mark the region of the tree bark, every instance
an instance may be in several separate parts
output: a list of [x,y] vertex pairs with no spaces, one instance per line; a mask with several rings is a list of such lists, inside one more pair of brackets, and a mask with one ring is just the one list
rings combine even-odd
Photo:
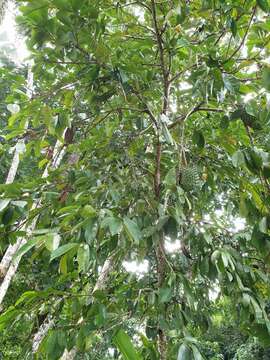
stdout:
[[[26,232],[26,237],[18,238],[17,242],[13,246],[9,247],[1,262],[0,267],[0,272],[4,278],[0,286],[0,307],[5,296],[10,284],[12,279],[16,272],[21,258],[19,257],[12,262],[12,259],[17,250],[26,243],[28,238],[32,233],[35,228],[38,218],[38,217],[33,219],[30,225],[22,227]],[[53,156],[51,164],[46,167],[42,176],[45,179],[48,175],[48,168],[56,169],[59,165],[64,155],[64,150],[62,145],[60,141],[57,141],[54,149]],[[36,209],[41,206],[39,199],[33,204],[32,209]]]
[[69,352],[66,348],[64,352],[64,353],[61,358],[61,360],[73,360],[75,357],[77,352],[75,348],[71,349]]
[[[164,48],[164,44],[162,36],[164,31],[159,26],[158,22],[158,18],[155,0],[151,0],[151,9],[153,21],[153,26],[155,34],[158,50],[163,79],[163,101],[161,114],[167,115],[169,108],[170,84],[169,80],[170,72],[170,67],[167,63]],[[166,260],[164,248],[164,234],[161,229],[159,236],[159,242],[155,250],[157,267],[158,287],[161,288],[164,283],[166,275]],[[157,130],[156,161],[156,167],[154,183],[154,190],[156,198],[159,204],[161,201],[160,197],[161,177],[161,163],[162,149],[159,136],[160,136],[160,130],[158,127]],[[160,360],[166,360],[167,356],[167,341],[166,336],[163,330],[159,325],[158,334],[158,348],[160,356]]]
[[[16,145],[13,157],[6,180],[6,184],[10,184],[14,182],[17,173],[20,160],[20,155],[23,151],[25,144],[24,139],[19,139]],[[18,249],[20,245],[20,239],[13,245],[9,245],[1,261],[0,266],[0,279],[4,277],[7,272],[12,258]],[[29,99],[31,98],[33,89],[33,75],[30,64],[28,67],[27,89],[26,93]],[[28,127],[28,120],[25,125],[25,131]]]
[[8,3],[8,0],[0,0],[0,25],[1,25],[4,19]]
[[[108,257],[104,263],[97,280],[92,293],[96,291],[105,289],[107,283],[108,277],[114,266],[115,262],[115,254],[113,254]],[[32,348],[32,352],[35,353],[38,351],[39,346],[49,330],[53,327],[54,323],[53,319],[47,318],[33,338]],[[75,347],[69,351],[66,348],[60,360],[72,360],[75,358],[77,351]]]
[[32,344],[32,352],[35,353],[37,352],[40,345],[42,341],[48,332],[53,326],[54,325],[54,321],[49,315],[45,320],[40,326],[38,331],[34,336]]

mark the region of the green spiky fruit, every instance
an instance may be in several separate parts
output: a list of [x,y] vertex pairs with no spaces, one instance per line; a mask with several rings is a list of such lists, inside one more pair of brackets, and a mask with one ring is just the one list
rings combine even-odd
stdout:
[[192,165],[193,166],[188,166],[184,168],[182,168],[181,173],[180,180],[180,184],[183,189],[187,191],[196,191],[200,187],[200,183],[201,183],[199,174],[198,169],[196,166]]

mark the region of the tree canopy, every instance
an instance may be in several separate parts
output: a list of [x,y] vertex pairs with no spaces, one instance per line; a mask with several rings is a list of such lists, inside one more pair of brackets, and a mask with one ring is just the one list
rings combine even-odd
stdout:
[[[233,319],[231,323],[245,334],[256,338],[249,346],[270,347],[269,269],[270,256],[270,25],[268,0],[170,0],[119,1],[103,0],[33,0],[17,1],[20,13],[17,19],[18,29],[26,38],[30,54],[28,67],[19,67],[7,62],[0,69],[1,128],[0,139],[1,182],[0,215],[0,242],[2,258],[0,266],[1,331],[13,333],[22,344],[15,356],[28,359],[167,359],[189,360],[216,359],[212,343],[220,341],[217,323],[227,317],[219,309],[220,304]],[[147,271],[128,272],[125,262],[146,263]],[[6,180],[12,169],[15,179]]]

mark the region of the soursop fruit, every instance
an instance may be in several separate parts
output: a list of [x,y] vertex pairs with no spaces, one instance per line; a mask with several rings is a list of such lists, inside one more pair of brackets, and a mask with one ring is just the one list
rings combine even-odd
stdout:
[[193,165],[188,166],[181,169],[180,178],[180,184],[182,188],[186,191],[197,191],[200,189],[201,185],[201,181],[199,173],[197,166]]

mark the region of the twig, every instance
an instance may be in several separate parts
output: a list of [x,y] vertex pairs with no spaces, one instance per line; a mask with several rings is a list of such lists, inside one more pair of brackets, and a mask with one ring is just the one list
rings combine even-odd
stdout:
[[231,60],[237,53],[240,50],[244,43],[248,34],[251,24],[256,12],[256,6],[254,6],[251,17],[250,18],[246,31],[239,45],[233,52],[223,63],[224,64]]
[[226,110],[215,108],[213,108],[201,107],[202,103],[200,103],[192,109],[186,114],[180,116],[176,118],[176,119],[173,123],[168,126],[169,129],[173,128],[180,123],[181,123],[187,119],[191,115],[196,112],[204,111],[205,112],[216,112],[221,113],[225,111]]

